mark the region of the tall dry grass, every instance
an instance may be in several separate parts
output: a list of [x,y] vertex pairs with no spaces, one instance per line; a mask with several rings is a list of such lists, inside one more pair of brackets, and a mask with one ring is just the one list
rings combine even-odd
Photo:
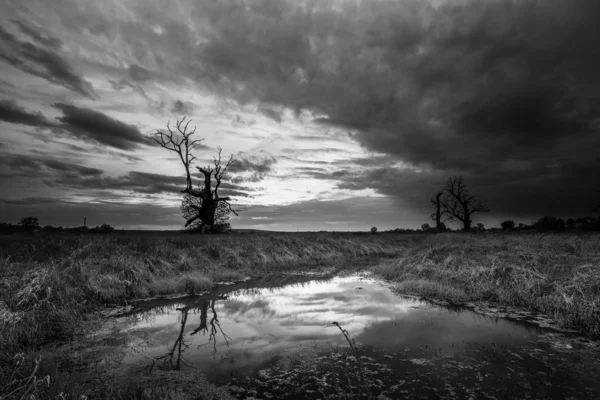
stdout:
[[459,235],[446,234],[427,237],[422,244],[411,249],[404,255],[392,261],[387,261],[373,268],[374,272],[386,278],[397,282],[400,291],[447,299],[456,302],[483,300],[538,310],[553,317],[565,327],[576,329],[586,334],[600,335],[600,235],[537,234],[489,235]]
[[193,293],[209,289],[216,281],[240,279],[246,276],[260,276],[300,267],[325,265],[364,256],[392,256],[413,245],[419,238],[377,235],[358,236],[308,235],[253,236],[247,235],[217,236],[212,237],[187,235],[159,236],[73,236],[56,234],[52,235],[0,236],[0,333],[6,338],[0,348],[13,345],[19,350],[34,348],[50,340],[67,338],[76,332],[85,313],[95,307],[111,304],[120,304],[129,299],[179,293]]
[[[78,393],[64,368],[56,368],[56,361],[40,359],[37,351],[54,342],[61,342],[74,336],[93,321],[90,312],[106,305],[121,304],[129,299],[177,293],[191,293],[207,290],[217,281],[241,279],[246,276],[261,276],[303,267],[329,265],[362,256],[393,256],[413,245],[418,238],[376,235],[363,236],[333,235],[264,235],[200,236],[186,235],[152,236],[115,235],[109,236],[75,236],[60,234],[44,235],[0,235],[0,345],[0,381],[10,383],[0,387],[0,398],[60,398],[65,393]],[[120,386],[111,398],[167,398],[162,395],[155,397],[144,388],[128,384]]]

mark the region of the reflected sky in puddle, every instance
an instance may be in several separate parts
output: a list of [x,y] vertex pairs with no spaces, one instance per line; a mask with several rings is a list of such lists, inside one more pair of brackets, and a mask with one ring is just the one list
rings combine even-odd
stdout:
[[136,314],[137,322],[127,329],[132,339],[123,360],[124,364],[172,369],[196,368],[206,373],[208,378],[222,383],[231,376],[249,375],[276,358],[287,357],[307,348],[331,349],[334,345],[345,345],[345,339],[331,322],[337,321],[363,346],[384,350],[389,353],[411,349],[415,358],[428,349],[451,354],[468,348],[492,343],[518,345],[531,341],[539,330],[506,320],[496,319],[469,311],[454,311],[396,295],[384,283],[360,276],[350,276],[262,289],[253,287],[253,283],[220,288],[209,295],[174,301],[153,309],[151,303],[145,305],[148,309]]

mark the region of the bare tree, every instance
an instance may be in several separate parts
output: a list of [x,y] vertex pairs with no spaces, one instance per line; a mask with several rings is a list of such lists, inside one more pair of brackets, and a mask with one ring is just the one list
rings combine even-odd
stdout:
[[447,182],[444,191],[444,195],[441,199],[442,212],[448,214],[448,221],[458,220],[463,223],[463,231],[468,233],[471,229],[471,217],[474,213],[483,212],[490,212],[489,208],[470,194],[465,183],[463,181],[462,177],[450,177]]
[[[222,159],[222,148],[217,146],[218,154],[214,159],[213,164],[203,168],[196,166],[197,170],[204,176],[195,189],[192,183],[192,174],[189,170],[196,158],[192,152],[204,139],[192,139],[196,131],[196,126],[193,130],[187,131],[191,120],[186,121],[186,116],[182,119],[176,121],[175,132],[168,121],[167,126],[167,133],[158,129],[151,138],[162,147],[170,151],[177,153],[186,171],[186,187],[181,192],[197,198],[200,204],[189,205],[196,212],[186,218],[186,227],[200,219],[202,231],[207,228],[212,230],[215,224],[215,214],[221,202],[227,205],[228,209],[236,215],[238,210],[234,210],[230,204],[231,198],[227,196],[220,197],[218,191],[227,170],[233,161],[233,154],[226,161]],[[213,188],[213,177],[215,183]]]

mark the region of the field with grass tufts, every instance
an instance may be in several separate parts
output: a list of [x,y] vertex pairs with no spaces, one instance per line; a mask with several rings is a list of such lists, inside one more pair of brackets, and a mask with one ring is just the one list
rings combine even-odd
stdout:
[[372,268],[373,272],[387,279],[398,283],[397,290],[403,293],[411,293],[458,303],[469,301],[489,301],[504,305],[522,307],[542,312],[552,317],[563,327],[577,330],[585,334],[600,336],[600,234],[581,235],[559,234],[467,235],[443,234],[431,235],[402,255],[391,260],[387,260]]
[[[148,391],[131,382],[123,382],[120,390],[114,383],[85,375],[91,361],[83,359],[74,360],[54,348],[67,341],[76,340],[83,334],[91,332],[101,321],[100,311],[110,307],[126,305],[132,299],[200,292],[211,288],[215,282],[279,274],[292,271],[314,272],[365,269],[396,283],[398,291],[460,303],[470,301],[488,301],[540,311],[551,316],[563,326],[588,335],[600,336],[600,235],[546,234],[446,234],[434,235],[368,234],[362,235],[319,233],[252,235],[115,234],[111,235],[26,234],[0,235],[0,398],[53,398],[69,392],[74,399],[92,389],[104,388],[108,398],[148,398]],[[206,398],[221,398],[224,394],[207,383],[203,390]]]

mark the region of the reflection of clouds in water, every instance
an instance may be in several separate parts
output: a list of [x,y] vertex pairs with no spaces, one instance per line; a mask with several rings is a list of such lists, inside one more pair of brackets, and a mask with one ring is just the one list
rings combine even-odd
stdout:
[[[216,348],[220,356],[237,358],[242,363],[256,364],[268,360],[273,352],[292,351],[317,344],[325,348],[335,344],[345,344],[344,339],[332,322],[337,321],[355,337],[374,322],[390,320],[410,311],[415,302],[400,298],[374,280],[344,277],[318,282],[312,282],[265,290],[255,289],[240,290],[228,294],[230,298],[214,302],[214,311],[217,315],[223,332],[231,338],[227,347],[224,341],[217,342]],[[142,323],[137,326],[149,335],[153,346],[148,348],[148,353],[158,355],[168,349],[181,332],[181,312],[172,307],[168,314],[155,316],[153,323]],[[205,345],[209,336],[204,334],[190,335],[199,325],[201,317],[200,308],[190,308],[183,332],[186,342],[191,346],[185,356],[190,361],[210,370],[210,364],[204,361],[213,358],[212,347]],[[212,318],[213,309],[208,309],[208,320]],[[354,290],[359,285],[363,290]]]
[[235,318],[242,315],[247,318],[258,317],[272,317],[276,311],[270,307],[269,301],[263,299],[247,302],[237,299],[230,300],[227,300],[219,304],[218,310],[225,312],[222,314]]

